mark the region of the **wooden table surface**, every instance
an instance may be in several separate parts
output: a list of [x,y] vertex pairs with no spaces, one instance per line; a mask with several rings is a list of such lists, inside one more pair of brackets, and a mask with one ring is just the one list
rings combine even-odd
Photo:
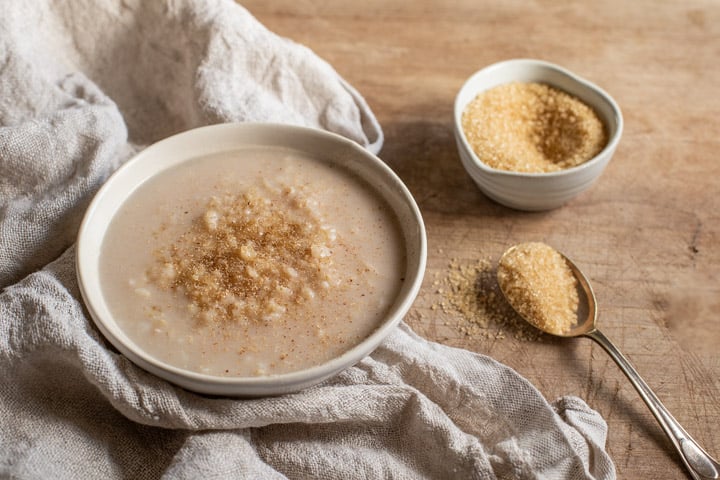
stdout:
[[[508,365],[530,380],[550,400],[567,394],[579,396],[604,416],[610,428],[607,449],[616,463],[618,478],[685,478],[685,472],[673,447],[627,380],[603,350],[589,339],[532,341],[516,339],[509,325],[504,338],[465,335],[458,327],[458,312],[432,308],[443,300],[434,282],[446,276],[452,259],[464,265],[481,258],[495,261],[506,247],[519,242],[541,239],[569,255],[591,278],[600,308],[601,328],[631,360],[673,414],[710,453],[720,458],[720,239],[720,66],[720,4],[716,0],[673,2],[650,1],[554,2],[550,0],[493,2],[483,0],[433,1],[251,1],[242,2],[267,28],[312,48],[363,94],[383,127],[387,140],[380,155],[406,183],[419,204],[426,223],[429,245],[428,269],[424,285],[406,322],[426,338],[486,354]],[[486,65],[510,58],[540,58],[563,66],[597,83],[617,100],[624,114],[625,132],[613,160],[597,184],[560,209],[542,213],[517,212],[492,202],[480,192],[460,165],[452,133],[452,110],[455,95],[467,77]]]

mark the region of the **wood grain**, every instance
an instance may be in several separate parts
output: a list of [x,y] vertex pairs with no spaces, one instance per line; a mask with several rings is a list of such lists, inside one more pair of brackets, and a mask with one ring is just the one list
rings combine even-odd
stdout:
[[[568,394],[580,396],[605,417],[609,426],[608,450],[615,461],[619,478],[684,478],[684,471],[677,454],[624,376],[600,348],[587,339],[526,341],[515,339],[509,330],[503,339],[466,336],[456,328],[457,313],[431,309],[441,298],[432,280],[446,276],[450,259],[471,263],[480,257],[495,260],[506,247],[522,241],[537,240],[548,242],[574,259],[592,280],[600,306],[601,329],[615,341],[686,429],[714,456],[720,456],[720,242],[720,164],[718,160],[720,121],[720,68],[720,3],[713,1],[660,2],[653,1],[555,2],[551,0],[494,2],[484,0],[432,1],[405,0],[357,2],[282,1],[266,2],[252,0],[242,4],[272,31],[308,46],[326,60],[365,96],[384,129],[387,141],[380,156],[401,176],[417,199],[426,222],[429,239],[429,265],[425,283],[408,321],[419,334],[434,340],[486,354],[514,368],[536,385],[549,400]],[[560,64],[600,85],[620,103],[626,123],[624,135],[614,159],[596,186],[558,210],[541,213],[522,213],[497,205],[482,195],[461,167],[452,136],[453,98],[466,78],[476,70],[497,61],[519,57],[538,58]]]

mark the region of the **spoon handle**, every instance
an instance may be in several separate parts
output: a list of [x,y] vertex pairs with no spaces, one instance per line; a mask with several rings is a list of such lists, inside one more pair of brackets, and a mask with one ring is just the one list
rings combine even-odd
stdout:
[[634,386],[678,451],[692,477],[697,480],[720,479],[720,464],[701,448],[698,444],[683,428],[665,407],[627,359],[603,333],[596,329],[585,334],[603,347],[620,368]]

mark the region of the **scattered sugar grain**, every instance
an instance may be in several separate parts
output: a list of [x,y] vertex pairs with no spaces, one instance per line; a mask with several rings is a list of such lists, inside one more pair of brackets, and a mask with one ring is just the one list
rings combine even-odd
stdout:
[[454,259],[449,263],[445,278],[441,282],[445,286],[443,300],[430,306],[433,311],[440,306],[445,313],[454,313],[459,314],[457,329],[468,337],[500,340],[506,338],[506,331],[512,331],[514,338],[525,341],[535,341],[542,335],[521,319],[504,298],[498,287],[494,263],[487,259],[482,259],[472,263],[464,263]]

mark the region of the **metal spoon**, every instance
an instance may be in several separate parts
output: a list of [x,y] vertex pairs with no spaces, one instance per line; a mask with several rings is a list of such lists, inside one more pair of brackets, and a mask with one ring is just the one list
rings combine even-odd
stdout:
[[[587,278],[570,259],[561,254],[579,283],[578,295],[580,299],[577,324],[568,331],[562,334],[543,330],[552,335],[564,337],[575,337],[582,336],[589,337],[600,345],[611,357],[617,364],[638,392],[678,451],[692,478],[697,480],[720,479],[720,464],[703,449],[698,444],[669,412],[627,359],[607,337],[597,329],[597,307],[595,295]],[[517,311],[516,307],[505,291],[501,289],[503,294],[513,308]],[[508,255],[515,247],[511,247],[502,256]],[[535,323],[524,317],[526,321],[539,328]]]

